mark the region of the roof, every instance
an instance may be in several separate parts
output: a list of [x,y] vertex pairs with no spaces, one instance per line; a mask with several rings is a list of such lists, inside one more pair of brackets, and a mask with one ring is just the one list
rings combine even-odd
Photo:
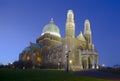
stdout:
[[30,51],[32,49],[30,47],[26,47],[25,49],[24,47],[24,51]]
[[81,31],[80,33],[77,37],[78,39],[82,41],[86,41]]
[[42,48],[42,46],[40,44],[36,43],[34,43],[30,42],[30,45],[35,48]]
[[43,30],[41,35],[45,35],[43,34],[48,33],[56,36],[61,37],[59,29],[57,25],[55,25],[53,20],[52,17],[50,23],[44,26]]

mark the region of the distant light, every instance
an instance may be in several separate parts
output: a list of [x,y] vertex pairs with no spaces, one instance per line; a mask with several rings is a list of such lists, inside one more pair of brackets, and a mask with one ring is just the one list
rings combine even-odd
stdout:
[[25,67],[22,68],[25,69]]
[[103,67],[105,67],[105,64],[102,64]]

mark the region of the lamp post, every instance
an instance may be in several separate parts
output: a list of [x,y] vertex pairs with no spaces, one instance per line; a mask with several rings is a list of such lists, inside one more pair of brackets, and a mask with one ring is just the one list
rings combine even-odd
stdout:
[[66,72],[70,71],[69,70],[69,52],[72,52],[70,51],[71,50],[67,51],[66,55],[67,61],[67,63]]

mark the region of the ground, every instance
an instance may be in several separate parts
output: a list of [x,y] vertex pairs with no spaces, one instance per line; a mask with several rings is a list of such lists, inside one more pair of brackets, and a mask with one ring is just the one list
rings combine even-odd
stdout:
[[[0,81],[112,81],[107,78],[97,77],[93,76],[88,76],[92,74],[93,75],[98,75],[99,77],[99,74],[101,74],[100,77],[102,74],[102,73],[105,74],[102,72],[94,71],[88,72],[90,71],[86,72],[88,71],[84,72],[70,72],[68,73],[63,70],[47,70],[33,69],[34,70],[30,69],[25,70],[19,69],[0,69]],[[117,81],[120,81],[120,78],[116,78],[119,80]]]
[[86,71],[79,71],[81,72],[77,71],[79,72],[74,72],[75,76],[76,75],[86,76],[99,78],[107,80],[116,81],[120,81],[120,74],[118,73],[104,72],[97,70],[88,70]]

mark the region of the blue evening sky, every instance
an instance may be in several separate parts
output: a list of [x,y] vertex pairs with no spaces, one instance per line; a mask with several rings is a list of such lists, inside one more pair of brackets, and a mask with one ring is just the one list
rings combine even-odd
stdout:
[[95,45],[95,49],[97,49],[99,54],[99,65],[104,64],[107,66],[112,66],[116,64],[120,64],[120,0],[0,0],[0,63],[6,64],[7,63],[12,62],[19,59],[19,54],[24,48],[28,46],[30,42],[35,42],[37,38],[41,35],[44,25],[48,24],[50,20],[51,16],[54,20],[55,24],[59,27],[62,37],[65,37],[65,31],[66,15],[68,10],[71,9],[73,10],[75,16],[76,32],[76,36],[78,35],[81,30],[83,32],[84,25],[84,21],[85,19],[89,19],[91,24],[91,28],[92,32],[93,42]]

